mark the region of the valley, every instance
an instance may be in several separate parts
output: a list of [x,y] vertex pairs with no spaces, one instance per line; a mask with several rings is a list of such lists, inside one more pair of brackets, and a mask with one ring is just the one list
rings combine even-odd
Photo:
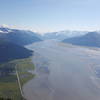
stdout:
[[70,44],[66,44],[52,40],[49,40],[33,44],[26,47],[29,48],[32,50],[34,50],[33,63],[34,63],[36,68],[35,69],[34,73],[36,74],[36,77],[24,85],[23,89],[25,96],[26,99],[29,100],[33,100],[33,98],[36,100],[67,100],[65,99],[72,100],[99,100],[100,96],[100,80],[98,76],[100,75],[99,70],[97,73],[95,69],[99,68],[100,66],[100,60],[99,62],[100,56],[100,49],[95,49],[71,45]]

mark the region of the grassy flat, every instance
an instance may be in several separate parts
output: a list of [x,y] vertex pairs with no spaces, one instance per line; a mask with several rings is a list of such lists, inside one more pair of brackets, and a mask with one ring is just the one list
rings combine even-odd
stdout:
[[4,98],[4,100],[7,100],[5,99],[10,98],[12,100],[23,100],[21,95],[18,83],[17,77],[15,71],[16,73],[15,68],[16,65],[17,69],[18,72],[21,85],[21,87],[27,82],[32,79],[35,75],[29,72],[29,71],[34,70],[34,66],[31,61],[31,58],[25,58],[27,59],[22,59],[11,61],[6,63],[0,64],[0,68],[3,67],[8,67],[6,66],[14,67],[14,71],[13,74],[5,76],[1,76],[0,79],[0,98]]

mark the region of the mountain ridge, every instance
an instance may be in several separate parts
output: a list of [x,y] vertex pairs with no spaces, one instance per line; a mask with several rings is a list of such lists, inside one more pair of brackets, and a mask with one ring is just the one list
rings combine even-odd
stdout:
[[67,39],[65,39],[61,42],[70,43],[76,45],[89,46],[96,47],[100,47],[100,33],[95,31],[94,32],[90,32],[85,35],[79,37],[75,37]]
[[19,45],[26,45],[36,42],[42,41],[42,40],[39,35],[40,34],[38,34],[34,32],[24,30],[12,29],[8,28],[0,27],[0,38],[1,40],[5,40]]
[[33,54],[33,51],[29,50],[26,48],[22,46],[9,42],[4,40],[0,40],[0,63],[5,62],[6,62],[17,59],[21,59],[29,57]]
[[62,41],[63,40],[67,38],[76,37],[74,36],[79,36],[83,35],[87,33],[87,31],[72,31],[66,30],[68,31],[64,31],[54,32],[46,33],[43,35],[43,39],[46,39],[44,40],[49,39],[54,39]]

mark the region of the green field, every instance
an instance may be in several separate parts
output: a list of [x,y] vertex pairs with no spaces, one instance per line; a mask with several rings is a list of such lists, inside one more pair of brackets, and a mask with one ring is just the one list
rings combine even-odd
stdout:
[[[15,71],[16,73],[15,68],[16,66],[18,73],[21,85],[22,86],[27,82],[32,79],[35,75],[29,72],[29,71],[34,70],[34,66],[31,61],[31,58],[25,58],[27,59],[22,59],[11,61],[6,63],[0,64],[0,68],[5,68],[3,67],[7,68],[9,65],[9,69],[11,66],[11,68],[13,67],[14,69],[12,73],[7,75],[2,76],[1,74],[0,79],[0,98],[4,98],[4,99],[5,100],[23,100],[21,95],[18,83],[17,77]],[[0,100],[3,100],[3,99],[1,99]],[[7,99],[8,98],[10,99]]]

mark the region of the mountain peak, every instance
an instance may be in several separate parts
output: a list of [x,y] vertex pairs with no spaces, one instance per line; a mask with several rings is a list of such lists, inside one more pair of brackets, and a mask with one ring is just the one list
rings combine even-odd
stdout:
[[16,44],[21,45],[26,45],[34,42],[41,41],[40,36],[37,34],[33,32],[24,30],[14,29],[4,27],[0,27],[0,39],[8,40],[9,41]]
[[100,47],[100,32],[90,32],[85,35],[79,37],[75,37],[63,40],[63,42],[70,43],[76,45],[90,46],[95,47]]

